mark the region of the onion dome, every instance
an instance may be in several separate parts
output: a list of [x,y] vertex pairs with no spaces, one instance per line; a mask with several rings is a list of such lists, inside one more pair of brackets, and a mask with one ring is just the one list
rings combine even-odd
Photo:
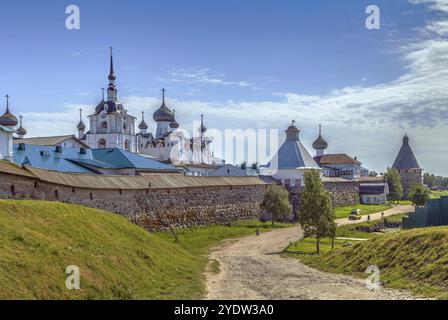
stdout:
[[0,117],[0,125],[7,127],[14,127],[18,124],[18,120],[17,119],[9,110],[9,95],[6,95],[5,97],[7,102],[6,109],[5,113]]
[[153,117],[154,121],[159,122],[163,121],[170,122],[175,122],[174,112],[166,106],[165,101],[165,89],[162,89],[163,97],[162,103],[161,107],[154,112]]
[[24,128],[23,129],[22,122],[23,116],[19,116],[20,120],[20,126],[16,131],[19,136],[25,136],[27,132]]
[[321,125],[319,125],[319,134],[318,138],[314,141],[313,145],[312,145],[315,150],[323,150],[327,148],[328,148],[328,144],[326,140],[322,138],[321,131]]
[[84,131],[86,128],[85,124],[81,121],[80,121],[77,126],[77,129],[80,131]]
[[148,125],[144,120],[144,112],[142,112],[142,122],[140,123],[138,128],[141,130],[146,130],[150,127]]
[[82,109],[79,109],[80,113],[80,121],[77,126],[77,128],[79,131],[83,131],[87,128],[86,127],[82,120]]

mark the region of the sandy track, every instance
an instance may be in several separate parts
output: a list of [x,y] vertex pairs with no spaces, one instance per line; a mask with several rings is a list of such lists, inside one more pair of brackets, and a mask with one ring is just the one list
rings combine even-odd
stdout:
[[[296,259],[283,257],[279,254],[289,243],[298,240],[302,235],[302,230],[298,227],[281,229],[263,234],[225,242],[211,253],[211,258],[219,261],[221,270],[219,274],[207,273],[207,299],[413,299],[411,295],[405,292],[383,289],[376,291],[372,291],[366,288],[363,280],[355,279],[350,277],[322,272],[307,266]],[[409,212],[409,207],[401,206],[385,212],[385,216],[402,212]],[[371,220],[382,217],[378,215],[371,215]],[[343,224],[350,223],[345,219],[337,222]]]

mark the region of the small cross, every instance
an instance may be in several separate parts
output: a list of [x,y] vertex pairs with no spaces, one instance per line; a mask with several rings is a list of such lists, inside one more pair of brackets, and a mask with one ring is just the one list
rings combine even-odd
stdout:
[[105,97],[104,92],[105,94],[105,88],[101,88],[102,92],[102,97],[103,101]]
[[165,100],[165,93],[167,91],[163,88],[162,87],[162,91],[163,103]]
[[292,126],[296,125],[295,124],[295,120],[292,120]]
[[9,99],[10,97],[8,93],[5,97],[7,102],[7,105],[9,105]]

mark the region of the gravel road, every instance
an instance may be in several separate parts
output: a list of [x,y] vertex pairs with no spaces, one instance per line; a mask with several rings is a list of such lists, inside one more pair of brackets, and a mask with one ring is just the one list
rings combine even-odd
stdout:
[[[363,280],[341,275],[326,273],[309,267],[294,258],[284,257],[279,253],[291,243],[302,237],[301,227],[291,227],[261,234],[260,236],[251,236],[235,240],[224,241],[221,246],[214,249],[210,258],[219,261],[221,271],[217,274],[207,272],[207,299],[296,299],[361,299],[365,300],[378,299],[413,299],[413,296],[406,292],[384,289],[372,291],[367,288]],[[413,207],[405,206],[398,206],[385,212],[385,216],[399,213],[412,211]],[[353,223],[347,219],[340,219],[337,224]],[[381,214],[371,215],[372,220],[379,219]],[[367,218],[363,217],[363,221]]]

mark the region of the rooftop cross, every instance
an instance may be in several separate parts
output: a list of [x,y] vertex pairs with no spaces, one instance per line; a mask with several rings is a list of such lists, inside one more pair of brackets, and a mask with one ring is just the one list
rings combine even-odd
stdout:
[[164,104],[165,102],[165,92],[166,92],[165,88],[163,88],[161,89],[162,93],[162,100]]
[[8,93],[6,96],[5,95],[6,100],[7,110],[9,107],[9,99],[10,97]]

